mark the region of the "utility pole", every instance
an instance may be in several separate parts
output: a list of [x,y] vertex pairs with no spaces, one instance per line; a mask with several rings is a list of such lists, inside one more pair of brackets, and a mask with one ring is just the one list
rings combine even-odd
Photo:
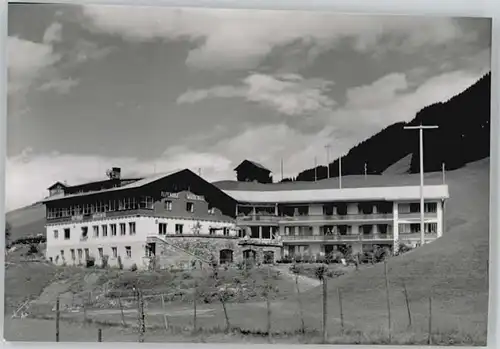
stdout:
[[443,181],[443,185],[446,184],[445,171],[445,164],[443,161],[442,166],[442,173]]
[[280,163],[281,177],[281,181],[283,181],[283,159],[282,157]]
[[341,190],[342,186],[342,156],[340,156],[338,161],[339,165],[339,187]]
[[439,126],[423,126],[422,124],[418,126],[405,126],[404,129],[413,130],[419,130],[419,143],[420,177],[420,219],[421,241],[421,245],[425,245],[425,234],[424,227],[425,229],[424,220],[424,192],[423,194],[424,188],[424,156],[423,152],[424,148],[423,143],[423,133],[424,129],[437,129]]
[[325,146],[326,151],[327,155],[327,178],[330,178],[330,169],[329,165],[330,161],[330,151],[331,145],[329,144]]
[[316,183],[317,179],[317,159],[315,156],[314,161],[314,180]]

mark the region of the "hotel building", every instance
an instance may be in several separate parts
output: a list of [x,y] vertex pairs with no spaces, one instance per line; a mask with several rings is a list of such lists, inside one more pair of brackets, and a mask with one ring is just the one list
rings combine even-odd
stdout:
[[[415,245],[420,241],[420,186],[413,185],[388,186],[384,183],[358,182],[349,183],[348,177],[344,179],[345,187],[336,190],[335,180],[303,183],[298,182],[275,184],[229,182],[209,183],[189,170],[185,170],[143,178],[122,178],[118,168],[113,168],[107,180],[72,186],[59,182],[50,187],[50,196],[44,200],[46,207],[47,258],[56,264],[83,265],[92,258],[99,265],[105,260],[111,266],[146,268],[167,266],[191,263],[197,259],[208,260],[214,257],[218,263],[228,263],[250,258],[262,261],[274,261],[287,256],[304,255],[317,256],[350,246],[355,253],[370,249],[375,245],[385,245],[397,250],[399,243]],[[425,210],[425,241],[431,241],[443,235],[445,202],[449,195],[447,184],[424,186]]]

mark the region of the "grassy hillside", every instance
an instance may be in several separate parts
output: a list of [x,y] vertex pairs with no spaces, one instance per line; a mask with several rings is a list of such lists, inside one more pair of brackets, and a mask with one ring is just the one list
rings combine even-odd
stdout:
[[[411,310],[413,317],[413,327],[417,332],[426,333],[428,324],[428,298],[432,296],[433,310],[433,325],[435,329],[444,332],[461,332],[474,337],[476,343],[485,341],[486,334],[488,303],[489,210],[489,160],[483,160],[447,174],[451,197],[446,207],[446,231],[441,239],[404,255],[391,259],[388,264],[391,299],[391,313],[394,330],[404,332],[408,324],[408,317],[403,294],[403,283],[405,283],[409,293]],[[342,291],[345,319],[355,324],[358,329],[378,331],[382,328],[387,328],[387,310],[384,265],[377,265],[373,267],[350,274],[331,281],[329,287],[329,314],[338,317],[340,312],[337,300],[337,288]],[[307,295],[310,314],[321,312],[317,300],[321,293],[320,289],[314,289]]]
[[6,221],[11,224],[11,241],[32,235],[35,235],[40,233],[45,234],[45,206],[39,203],[37,203],[32,205],[11,211],[6,213]]
[[[386,169],[407,155],[412,154],[410,169],[411,174],[419,171],[418,142],[418,132],[404,130],[405,125],[438,125],[439,129],[426,132],[425,137],[425,171],[430,172],[440,170],[443,162],[449,170],[459,168],[470,162],[475,161],[489,157],[490,139],[490,110],[491,74],[487,74],[472,86],[458,95],[443,103],[438,103],[426,107],[419,111],[413,120],[408,123],[401,122],[391,125],[352,148],[342,159],[342,171],[344,175],[364,174],[364,166],[366,162],[368,174],[382,174]],[[311,168],[299,173],[295,180],[304,181],[313,181],[315,169]],[[338,158],[329,165],[331,176],[338,176]],[[318,179],[327,178],[327,166],[318,166],[317,171]]]

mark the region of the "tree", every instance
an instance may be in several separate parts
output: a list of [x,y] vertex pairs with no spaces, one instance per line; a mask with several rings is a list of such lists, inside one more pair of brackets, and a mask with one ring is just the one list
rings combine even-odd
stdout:
[[6,247],[8,244],[9,239],[10,241],[11,231],[12,228],[11,225],[9,222],[5,222],[5,239]]

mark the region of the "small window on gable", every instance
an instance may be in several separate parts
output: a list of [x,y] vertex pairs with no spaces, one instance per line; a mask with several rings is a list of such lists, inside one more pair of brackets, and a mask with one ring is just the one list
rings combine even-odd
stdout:
[[191,213],[194,212],[194,204],[191,202],[187,202],[186,205],[186,211],[191,212]]

